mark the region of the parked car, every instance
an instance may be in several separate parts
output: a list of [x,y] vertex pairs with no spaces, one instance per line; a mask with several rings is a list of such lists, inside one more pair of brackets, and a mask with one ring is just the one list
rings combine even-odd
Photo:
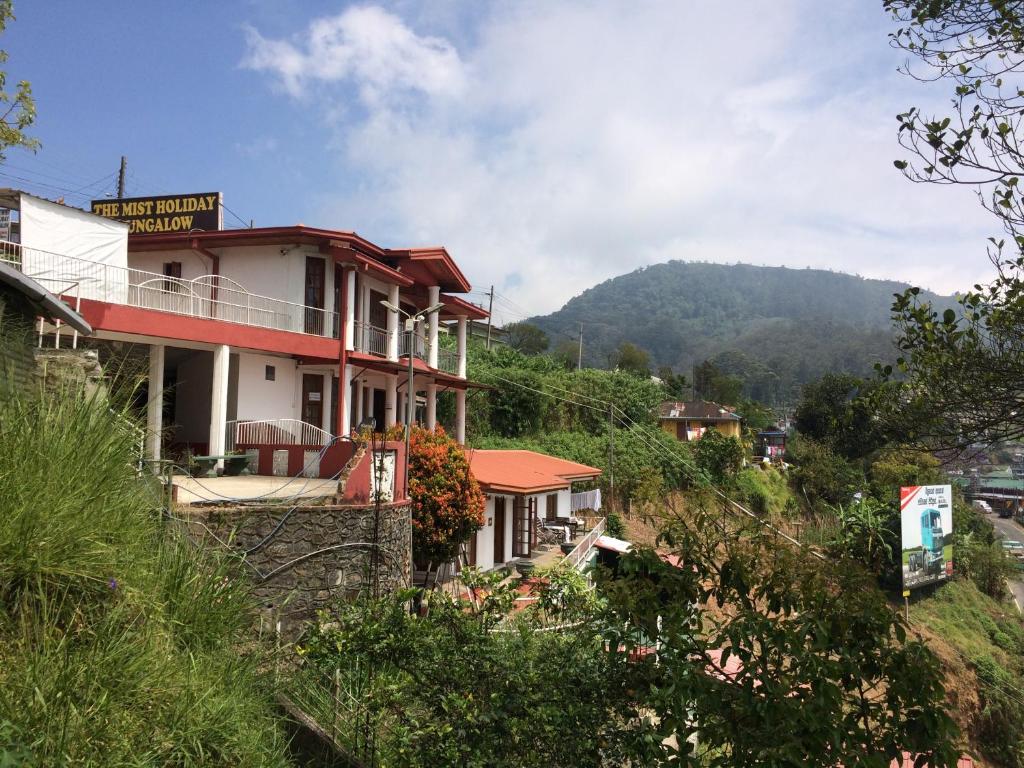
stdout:
[[973,502],[973,506],[980,511],[990,515],[993,511],[991,505],[987,501],[981,500],[976,500]]

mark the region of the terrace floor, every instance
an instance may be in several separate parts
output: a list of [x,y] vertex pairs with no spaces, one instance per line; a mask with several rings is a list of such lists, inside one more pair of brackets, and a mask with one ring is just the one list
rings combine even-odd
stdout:
[[306,498],[332,496],[337,492],[338,481],[334,479],[296,478],[253,475],[192,478],[186,475],[175,475],[172,480],[177,504],[223,503],[236,500],[255,501],[285,500],[293,498]]

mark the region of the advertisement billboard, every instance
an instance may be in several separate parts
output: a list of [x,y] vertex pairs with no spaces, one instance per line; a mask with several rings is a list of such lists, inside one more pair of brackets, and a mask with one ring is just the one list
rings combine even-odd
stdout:
[[91,201],[91,212],[98,215],[127,222],[130,228],[129,234],[168,232],[187,232],[195,230],[211,231],[223,229],[221,192],[208,193],[192,193],[177,195],[96,200]]
[[952,525],[952,490],[950,485],[904,487],[900,489],[901,535],[903,588],[907,590],[948,579],[953,570]]

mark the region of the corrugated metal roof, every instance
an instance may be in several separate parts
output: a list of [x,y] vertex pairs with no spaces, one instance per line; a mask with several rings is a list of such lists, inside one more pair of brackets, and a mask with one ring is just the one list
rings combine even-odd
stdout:
[[660,404],[659,409],[659,418],[663,420],[681,419],[689,419],[707,421],[739,421],[740,417],[730,408],[708,401],[667,401]]

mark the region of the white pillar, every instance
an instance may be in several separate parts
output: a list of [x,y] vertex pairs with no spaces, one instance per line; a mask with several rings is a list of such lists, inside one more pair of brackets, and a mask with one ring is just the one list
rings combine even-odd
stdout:
[[[428,341],[428,365],[432,368],[437,368],[438,362],[438,311],[434,311],[429,314],[428,318],[429,322]],[[428,289],[428,300],[430,306],[439,303],[439,286],[430,286]]]
[[456,439],[459,444],[465,444],[466,406],[466,390],[455,389],[456,401]]
[[459,316],[457,323],[457,341],[458,363],[457,375],[461,378],[465,379],[467,374],[467,316]]
[[352,401],[352,367],[346,364],[343,370],[342,375],[339,381],[339,391],[340,395],[339,399],[343,405],[341,409],[341,415],[340,436],[347,436],[351,434],[352,428],[351,419],[353,402]]
[[354,348],[356,281],[356,275],[354,270],[349,269],[345,271],[345,284],[344,289],[346,292],[345,315],[344,320],[345,333],[344,340],[346,350],[352,351]]
[[436,408],[437,386],[435,381],[431,379],[426,386],[426,428],[433,431],[436,425]]
[[353,411],[356,424],[353,426],[358,427],[363,419],[364,404],[363,395],[363,385],[362,381],[357,379],[355,382],[354,405],[354,409]]
[[398,413],[397,392],[397,376],[389,373],[386,377],[385,402],[385,414],[384,416],[385,424],[380,427],[381,431],[400,421]]
[[149,354],[148,403],[147,410],[147,457],[158,461],[161,457],[161,447],[164,385],[165,345],[150,345]]
[[[389,360],[398,361],[399,340],[398,335],[398,321],[399,317],[397,312],[389,311],[387,317],[387,355]],[[392,284],[389,288],[389,296],[388,300],[393,306],[398,307],[400,299],[399,294],[399,286]]]
[[[229,375],[230,346],[226,345],[217,345],[213,352],[213,367],[211,397],[211,414],[209,444],[208,449],[211,456],[223,454],[225,449],[225,438]],[[218,462],[218,466],[223,466],[223,462]]]

